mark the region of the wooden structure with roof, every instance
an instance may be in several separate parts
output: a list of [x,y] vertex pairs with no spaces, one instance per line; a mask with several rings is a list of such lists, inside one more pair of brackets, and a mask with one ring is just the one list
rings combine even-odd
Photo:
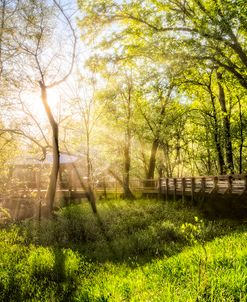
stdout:
[[[36,189],[46,189],[48,182],[51,167],[53,160],[52,154],[47,154],[45,159],[41,160],[31,156],[25,156],[27,157],[20,156],[16,157],[9,165],[10,169],[10,177],[19,180],[21,186],[25,185],[29,188]],[[77,186],[79,181],[76,170],[80,157],[60,152],[60,161],[59,180],[58,184],[61,188],[66,189],[70,189]]]

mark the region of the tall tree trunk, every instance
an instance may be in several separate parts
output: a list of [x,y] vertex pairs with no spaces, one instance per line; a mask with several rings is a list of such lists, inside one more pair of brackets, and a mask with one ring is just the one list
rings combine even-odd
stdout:
[[217,71],[217,76],[219,92],[219,100],[221,108],[221,110],[223,114],[224,136],[225,146],[226,156],[227,168],[230,172],[230,173],[234,174],[233,151],[232,153],[232,149],[231,135],[230,126],[230,121],[226,106],[226,102],[224,89],[220,82],[222,78],[222,74],[218,72]]
[[211,152],[209,146],[209,139],[208,130],[207,130],[209,125],[207,124],[209,123],[207,123],[205,131],[206,135],[206,140],[207,146],[206,144],[207,148],[206,146],[207,152],[207,162],[206,160],[207,164],[206,167],[207,173],[206,171],[207,175],[212,175],[212,167],[211,156]]
[[135,198],[133,194],[130,189],[130,168],[131,164],[130,149],[131,141],[130,132],[128,131],[124,148],[124,167],[123,184],[124,194],[124,198],[130,199],[134,199]]
[[213,119],[214,123],[213,128],[213,132],[214,140],[218,158],[218,163],[221,176],[222,174],[223,176],[226,172],[226,168],[223,153],[221,144],[220,139],[220,129],[218,120],[217,115],[215,104],[215,98],[211,89],[209,89],[210,97],[213,110]]
[[220,173],[222,175],[226,174],[226,168],[224,159],[222,151],[221,143],[220,143],[218,134],[216,129],[215,128],[214,134],[214,138],[216,146],[216,149],[218,157],[218,161]]
[[152,145],[151,152],[150,156],[148,169],[146,177],[148,179],[154,179],[155,166],[156,160],[156,156],[159,145],[159,141],[156,137],[153,142]]
[[88,198],[91,205],[92,209],[94,213],[97,213],[96,201],[96,197],[94,189],[93,177],[92,172],[92,167],[90,149],[90,134],[88,128],[87,131],[86,141],[87,145],[87,168],[88,186]]
[[1,25],[0,32],[0,81],[2,76],[3,70],[3,65],[2,54],[3,44],[2,46],[3,42],[3,36],[5,25],[5,16],[6,4],[6,0],[4,0],[3,2],[2,0],[1,15],[1,23],[0,27]]
[[130,177],[131,157],[131,124],[130,126],[132,112],[131,111],[131,100],[132,86],[129,86],[128,90],[128,94],[126,108],[126,119],[127,117],[125,134],[124,153],[124,171],[123,180],[124,198],[133,199],[135,198],[133,194],[130,189]]
[[166,177],[170,177],[171,178],[173,173],[171,165],[171,160],[169,155],[170,149],[168,142],[165,142],[161,145],[163,145],[163,149],[165,161],[165,163]]
[[239,172],[241,175],[242,171],[242,160],[243,156],[242,151],[243,153],[244,138],[243,131],[244,127],[243,116],[242,108],[240,98],[238,98],[239,112],[240,131],[240,138],[239,155]]
[[49,105],[47,101],[47,89],[43,81],[40,81],[39,84],[40,84],[41,92],[41,97],[47,116],[52,129],[52,150],[53,158],[52,167],[50,175],[50,179],[48,187],[46,194],[46,200],[50,213],[50,215],[53,211],[54,202],[55,198],[57,182],[58,175],[60,164],[60,160],[59,143],[58,139],[59,135],[58,125],[54,118]]
[[[143,164],[143,168],[145,176],[147,176],[148,172],[148,161],[146,157],[143,145],[142,143],[141,146],[141,156]],[[140,138],[140,142],[141,144],[141,139]]]

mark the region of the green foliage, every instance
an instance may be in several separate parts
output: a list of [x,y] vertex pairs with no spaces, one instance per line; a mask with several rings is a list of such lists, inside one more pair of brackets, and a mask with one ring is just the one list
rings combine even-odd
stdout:
[[44,220],[41,223],[29,221],[22,225],[20,230],[24,237],[27,244],[32,243],[46,245],[55,245],[61,247],[73,247],[76,245],[88,257],[100,260],[106,260],[114,256],[117,260],[139,257],[144,259],[153,255],[161,255],[164,253],[170,253],[169,246],[161,244],[170,241],[174,241],[174,248],[179,250],[186,240],[180,230],[178,224],[184,221],[190,221],[191,215],[184,210],[180,210],[177,214],[177,205],[172,203],[152,202],[149,200],[133,201],[130,206],[129,201],[118,200],[120,201],[102,201],[99,205],[99,216],[93,215],[87,204],[78,205],[74,205],[61,209],[57,214],[56,221]]
[[[99,216],[92,215],[89,205],[85,204],[71,206],[61,209],[54,220],[27,221],[17,225],[11,225],[0,230],[0,301],[172,301],[246,301],[246,259],[247,255],[246,244],[246,226],[233,221],[224,220],[213,222],[202,219],[196,211],[187,207],[180,202],[164,202],[155,200],[119,201],[104,201],[98,204]],[[207,252],[207,260],[203,252],[204,248]]]
[[[246,110],[245,99],[247,84],[246,69],[247,65],[246,46],[246,9],[243,1],[186,0],[166,1],[110,1],[106,0],[92,1],[78,1],[82,14],[79,24],[84,41],[89,43],[93,41],[93,52],[88,63],[89,67],[94,67],[96,60],[99,74],[106,78],[110,75],[117,81],[106,86],[109,94],[104,94],[104,99],[113,98],[116,102],[107,112],[113,111],[122,130],[126,127],[126,122],[123,118],[123,100],[119,96],[123,82],[116,71],[123,70],[120,74],[133,73],[134,122],[131,129],[135,129],[133,135],[137,141],[141,136],[141,144],[144,170],[147,169],[147,159],[150,153],[150,146],[155,138],[159,141],[159,147],[165,155],[157,159],[162,163],[163,175],[169,176],[198,174],[202,175],[223,174],[237,172],[242,173],[246,168],[246,151],[243,147],[246,135]],[[225,98],[220,100],[219,90],[220,84],[223,89]],[[133,154],[133,157],[140,158],[140,154]],[[218,71],[222,75],[219,80],[217,76]],[[148,145],[147,151],[143,147],[144,143]],[[118,139],[124,131],[119,131]],[[112,93],[116,87],[118,93]]]
[[[131,268],[123,264],[110,264],[106,265],[95,274],[93,280],[94,284],[93,288],[87,283],[89,288],[83,287],[80,297],[88,296],[90,301],[97,301],[103,296],[109,295],[108,301],[123,301],[126,299],[130,301],[214,301],[245,301],[246,297],[246,279],[243,274],[246,274],[246,264],[244,258],[246,255],[246,250],[244,241],[246,236],[243,234],[233,234],[220,239],[217,239],[207,244],[207,248],[209,255],[207,270],[207,274],[204,274],[199,285],[198,274],[198,267],[201,254],[201,247],[197,246],[172,257],[154,261],[143,266],[139,267]],[[103,276],[105,282],[101,282]]]
[[203,220],[198,218],[196,215],[194,218],[195,219],[195,223],[187,223],[182,224],[181,229],[182,233],[185,235],[186,239],[190,241],[192,243],[197,243],[199,239],[201,241],[202,239],[203,229],[205,226]]
[[44,247],[36,247],[32,245],[26,247],[20,244],[9,244],[5,243],[0,245],[1,256],[0,257],[0,297],[1,301],[27,301],[31,300],[40,301],[70,301],[70,300],[80,283],[80,277],[90,269],[90,265],[85,262],[83,257],[69,249],[59,249]]
[[0,206],[0,219],[2,223],[4,223],[10,219],[11,218],[10,215],[9,210],[5,208]]

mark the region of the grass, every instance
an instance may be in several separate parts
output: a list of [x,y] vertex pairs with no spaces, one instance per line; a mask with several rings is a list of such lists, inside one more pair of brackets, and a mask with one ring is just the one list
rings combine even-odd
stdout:
[[247,226],[243,223],[228,220],[210,221],[200,218],[200,213],[178,202],[165,202],[154,200],[146,200],[130,201],[117,200],[113,201],[101,201],[98,206],[98,216],[93,215],[88,204],[70,206],[57,211],[55,220],[42,220],[41,223],[30,220],[0,228],[0,301],[172,301],[247,301]]

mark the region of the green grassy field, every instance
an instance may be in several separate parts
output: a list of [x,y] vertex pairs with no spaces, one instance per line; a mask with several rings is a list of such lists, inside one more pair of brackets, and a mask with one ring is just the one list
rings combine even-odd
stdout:
[[116,201],[103,201],[98,204],[98,215],[94,216],[86,203],[65,208],[58,211],[54,220],[28,221],[0,228],[0,301],[173,301],[247,301],[247,223],[227,220],[210,221],[200,217],[200,213],[177,202],[165,202],[154,200]]

